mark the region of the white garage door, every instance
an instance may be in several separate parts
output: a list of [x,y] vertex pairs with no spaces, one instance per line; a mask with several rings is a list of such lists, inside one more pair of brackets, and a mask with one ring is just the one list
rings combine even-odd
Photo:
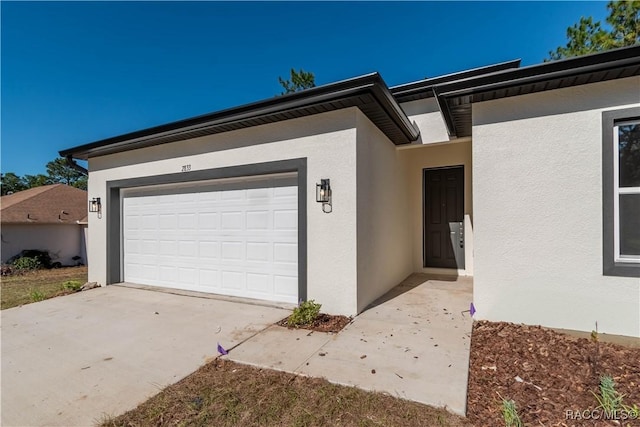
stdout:
[[297,186],[291,185],[295,178],[289,178],[210,184],[187,188],[149,188],[123,191],[123,216],[122,221],[123,243],[123,276],[125,282],[282,302],[298,303]]

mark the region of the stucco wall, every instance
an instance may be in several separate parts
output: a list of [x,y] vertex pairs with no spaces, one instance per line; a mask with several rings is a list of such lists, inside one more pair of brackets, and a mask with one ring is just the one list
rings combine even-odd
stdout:
[[83,227],[77,224],[62,224],[58,225],[46,224],[2,224],[2,238],[1,255],[3,264],[8,259],[26,249],[47,250],[50,254],[53,262],[59,262],[64,265],[77,265],[71,257],[82,256],[82,262],[86,264],[86,255],[83,242],[84,238]]
[[[307,117],[179,142],[90,159],[89,198],[100,197],[106,201],[106,181],[180,172],[182,165],[190,164],[192,171],[222,167],[307,157],[307,208],[308,298],[323,304],[323,312],[350,315],[357,313],[356,268],[356,108],[351,108]],[[104,284],[106,280],[106,237],[107,209],[103,209],[102,219],[95,214],[89,214],[89,257],[90,261],[89,280]],[[333,213],[323,214],[320,204],[315,201],[315,184],[322,178],[330,178],[333,192]]]
[[640,279],[602,276],[602,111],[637,105],[640,98],[640,77],[630,78],[486,102],[473,105],[473,197],[475,232],[474,300],[478,319],[500,320],[576,330],[592,331],[597,321],[600,332],[640,337]]
[[377,298],[396,285],[412,272],[411,245],[412,231],[410,227],[410,216],[406,176],[406,171],[399,152],[383,133],[363,114],[357,111],[357,209],[358,311],[362,310]]
[[[411,218],[412,242],[412,265],[415,272],[467,275],[473,275],[474,267],[474,261],[473,257],[474,249],[472,178],[471,142],[466,140],[459,142],[454,142],[407,148],[400,151],[402,160],[406,166]],[[423,187],[423,170],[429,168],[435,168],[463,165],[465,177],[464,193],[465,261],[465,268],[456,271],[444,269],[424,268],[423,241],[424,202]]]
[[445,123],[436,101],[435,98],[426,98],[424,99],[403,103],[402,102],[401,107],[405,112],[409,118],[420,130],[420,135],[419,140],[411,144],[414,145],[430,144],[450,141]]

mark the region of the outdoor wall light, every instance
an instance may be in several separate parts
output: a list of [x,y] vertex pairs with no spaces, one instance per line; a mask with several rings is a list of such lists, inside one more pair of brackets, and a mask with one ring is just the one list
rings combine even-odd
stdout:
[[322,208],[323,212],[328,213],[332,212],[331,198],[331,194],[330,179],[320,179],[321,182],[316,184],[316,201],[322,204]]
[[94,198],[89,201],[89,212],[97,212],[97,213],[101,212],[101,200],[98,196],[98,198]]

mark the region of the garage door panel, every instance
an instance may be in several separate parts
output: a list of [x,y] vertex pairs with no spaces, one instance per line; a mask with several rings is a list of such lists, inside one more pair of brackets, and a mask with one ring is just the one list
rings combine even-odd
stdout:
[[219,228],[218,223],[219,225],[219,217],[218,213],[210,212],[204,212],[198,213],[198,228],[201,230],[215,230]]
[[273,258],[272,257],[270,249],[270,246],[268,242],[246,242],[246,260],[249,262],[266,262]]
[[294,283],[297,287],[297,280],[290,276],[278,275],[274,275],[274,293],[278,296],[280,296],[288,299],[293,298],[297,298],[297,292],[293,292],[292,289],[294,289]]
[[173,190],[157,190],[163,194],[154,194],[152,189],[139,193],[123,194],[124,280],[129,282],[237,296],[296,303],[298,294],[297,239],[297,186],[273,187],[254,183],[254,188],[235,188],[223,191],[196,191],[189,189],[183,194]]
[[290,209],[283,209],[281,210],[275,210],[273,214],[274,216],[274,224],[273,226],[276,231],[281,230],[285,231],[288,230],[297,230],[297,211]]

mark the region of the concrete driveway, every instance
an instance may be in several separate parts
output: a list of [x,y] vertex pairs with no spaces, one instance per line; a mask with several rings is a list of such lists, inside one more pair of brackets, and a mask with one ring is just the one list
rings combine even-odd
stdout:
[[230,349],[289,314],[284,309],[226,301],[116,286],[110,286],[1,311],[1,426],[88,426],[100,421],[104,415],[117,415],[133,408],[168,385],[177,382],[217,355],[217,342]]

